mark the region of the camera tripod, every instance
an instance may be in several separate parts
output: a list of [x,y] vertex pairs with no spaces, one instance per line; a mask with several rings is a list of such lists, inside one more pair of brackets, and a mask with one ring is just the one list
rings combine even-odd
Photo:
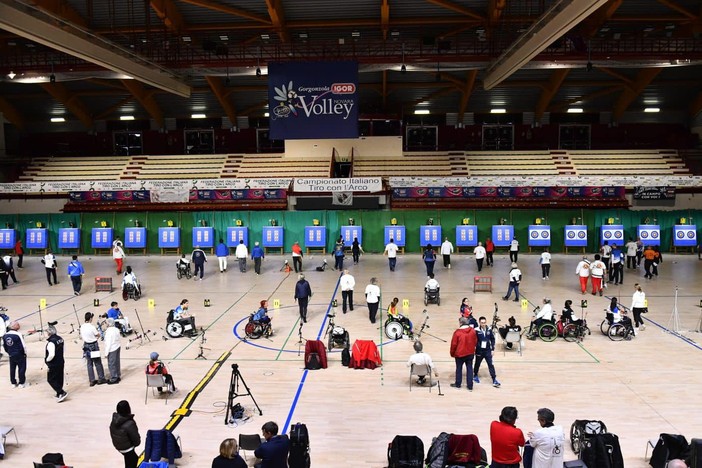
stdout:
[[[141,332],[139,335],[138,331],[133,339],[129,339],[130,344],[133,341],[139,341],[138,347],[144,344],[144,337],[147,341],[151,342],[149,335],[151,332],[151,330],[147,330],[145,331],[137,309],[135,307],[135,312],[139,325]],[[154,333],[155,336],[155,332]]]
[[207,360],[206,356],[204,355],[204,351],[207,350],[211,350],[211,348],[208,348],[203,345],[207,342],[206,338],[206,334],[205,330],[201,327],[201,338],[199,348],[199,353],[196,357],[195,359],[200,359]]
[[424,308],[423,313],[425,316],[424,320],[419,330],[415,335],[415,340],[419,340],[420,339],[422,334],[424,334],[428,335],[445,343],[448,341],[425,331],[425,329],[431,328],[430,327],[427,323],[429,319],[429,316],[426,309],[425,310]]
[[302,343],[307,341],[307,339],[303,338],[302,333],[303,326],[305,322],[301,319],[299,322],[298,335],[299,340],[298,341],[298,358],[301,354],[301,349],[303,345],[304,344]]
[[[238,364],[234,363],[232,366],[232,372],[229,391],[226,411],[224,423],[228,425],[229,423],[233,401],[240,396],[250,396],[260,415],[262,415],[262,411],[260,407],[257,403],[250,390],[240,373]],[[246,393],[239,394],[239,386],[240,382],[244,386]]]

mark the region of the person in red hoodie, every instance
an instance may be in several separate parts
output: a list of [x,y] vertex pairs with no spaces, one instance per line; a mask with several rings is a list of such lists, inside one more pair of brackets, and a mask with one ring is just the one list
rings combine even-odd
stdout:
[[466,366],[466,379],[468,390],[472,392],[473,388],[473,360],[477,344],[477,336],[474,328],[469,325],[469,319],[466,317],[459,317],[459,328],[454,331],[451,342],[450,351],[451,357],[454,357],[456,364],[456,372],[455,383],[449,385],[455,388],[461,388],[463,366]]
[[521,457],[519,449],[525,445],[525,439],[522,431],[515,426],[518,415],[517,407],[508,406],[503,408],[498,421],[492,421],[490,428],[490,435],[492,450],[492,462],[490,466],[493,468],[519,468],[522,457]]

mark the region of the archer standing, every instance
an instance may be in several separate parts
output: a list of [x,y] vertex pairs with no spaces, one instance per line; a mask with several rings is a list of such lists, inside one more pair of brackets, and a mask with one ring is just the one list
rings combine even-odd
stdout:
[[63,388],[64,382],[64,339],[58,335],[55,326],[56,322],[50,322],[47,331],[48,336],[45,351],[45,361],[48,370],[47,375],[47,381],[52,388],[56,393],[55,397],[60,404],[68,395]]
[[80,295],[80,293],[82,286],[82,277],[85,273],[82,263],[78,260],[78,256],[73,254],[72,259],[67,268],[67,271],[72,283],[73,289],[76,296]]
[[309,299],[312,295],[311,288],[309,282],[305,278],[304,274],[299,274],[298,281],[295,287],[294,299],[298,304],[299,308],[299,312],[301,320],[305,323],[307,322],[307,311]]

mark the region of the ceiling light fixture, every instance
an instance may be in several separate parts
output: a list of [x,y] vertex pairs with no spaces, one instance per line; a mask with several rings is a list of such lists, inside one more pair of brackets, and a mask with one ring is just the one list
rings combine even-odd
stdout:
[[504,108],[492,108],[490,111],[491,114],[506,114],[506,109]]
[[582,113],[584,112],[583,108],[568,108],[567,113]]
[[656,107],[648,107],[644,109],[645,114],[646,113],[656,113],[660,112],[660,108]]
[[194,113],[196,114],[191,114],[191,118],[194,119],[202,119],[206,118],[206,114],[200,113]]
[[120,115],[120,120],[123,121],[131,121],[135,120],[135,117],[132,115],[122,115],[121,117]]
[[9,71],[11,72],[7,74],[7,75],[10,80],[12,80],[17,76],[13,71]]
[[61,123],[65,122],[65,118],[61,117],[53,117],[49,120],[53,123]]
[[157,64],[137,55],[133,52],[113,42],[72,25],[72,24],[35,7],[31,7],[24,3],[20,5],[15,2],[0,2],[0,28],[24,38],[116,72],[129,75],[144,83],[186,98],[190,97],[191,88],[169,70]]
[[269,117],[270,113],[269,115],[269,112],[265,112],[264,115],[264,117]]
[[357,38],[361,36],[359,35],[361,35],[359,31],[353,31],[351,35],[352,37]]
[[426,115],[430,114],[430,111],[427,109],[418,109],[414,111],[415,116],[416,115]]

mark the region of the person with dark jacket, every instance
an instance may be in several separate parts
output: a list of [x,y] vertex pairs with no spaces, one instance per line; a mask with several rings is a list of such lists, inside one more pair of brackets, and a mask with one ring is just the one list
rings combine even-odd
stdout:
[[73,289],[74,291],[74,295],[79,295],[82,287],[82,278],[85,273],[84,268],[82,264],[78,259],[78,255],[73,255],[72,259],[67,268],[67,272],[72,282]]
[[309,282],[305,278],[304,274],[300,274],[298,282],[296,283],[294,297],[295,300],[298,304],[299,308],[299,312],[301,320],[305,323],[307,322],[307,310],[309,299],[312,295],[311,288]]
[[474,328],[469,325],[469,320],[465,317],[459,317],[459,328],[454,331],[451,342],[450,351],[451,357],[454,357],[456,365],[456,372],[455,383],[450,384],[451,387],[460,388],[462,379],[462,371],[464,365],[466,368],[466,378],[467,386],[469,391],[473,391],[473,368],[472,366],[477,344],[477,336]]
[[125,399],[118,403],[110,425],[110,433],[113,446],[123,455],[125,468],[136,468],[138,461],[138,457],[135,450],[137,446],[141,444],[141,438],[129,404]]
[[251,253],[251,257],[254,262],[254,269],[256,274],[260,276],[261,270],[261,262],[265,257],[265,253],[264,249],[260,246],[259,242],[255,242],[254,247]]
[[260,447],[253,452],[257,458],[263,461],[255,466],[262,468],[288,468],[287,459],[290,445],[290,441],[287,435],[278,435],[278,425],[272,421],[268,421],[262,427],[262,434],[266,441],[262,443]]
[[196,246],[191,255],[191,260],[195,267],[193,278],[198,281],[198,272],[199,274],[199,280],[202,280],[204,273],[204,263],[208,261],[205,253],[199,246]]
[[486,317],[482,316],[479,319],[479,326],[476,330],[477,341],[475,362],[474,369],[474,383],[481,383],[478,374],[482,361],[485,360],[488,366],[489,373],[494,387],[500,387],[500,383],[496,378],[496,372],[493,363],[492,354],[495,347],[495,337],[491,328],[487,326]]
[[45,351],[45,362],[48,368],[47,381],[52,388],[56,393],[57,402],[62,402],[68,396],[67,392],[63,389],[64,381],[64,339],[58,335],[55,326],[57,322],[49,322],[47,329],[48,336]]
[[[27,361],[26,348],[22,335],[19,333],[20,325],[17,321],[12,321],[2,338],[3,346],[9,357],[10,380],[13,387],[23,388],[27,385],[25,381]],[[15,376],[18,375],[19,381]]]
[[247,464],[238,453],[238,446],[236,440],[231,438],[223,440],[220,446],[220,455],[213,459],[212,468],[247,468]]

